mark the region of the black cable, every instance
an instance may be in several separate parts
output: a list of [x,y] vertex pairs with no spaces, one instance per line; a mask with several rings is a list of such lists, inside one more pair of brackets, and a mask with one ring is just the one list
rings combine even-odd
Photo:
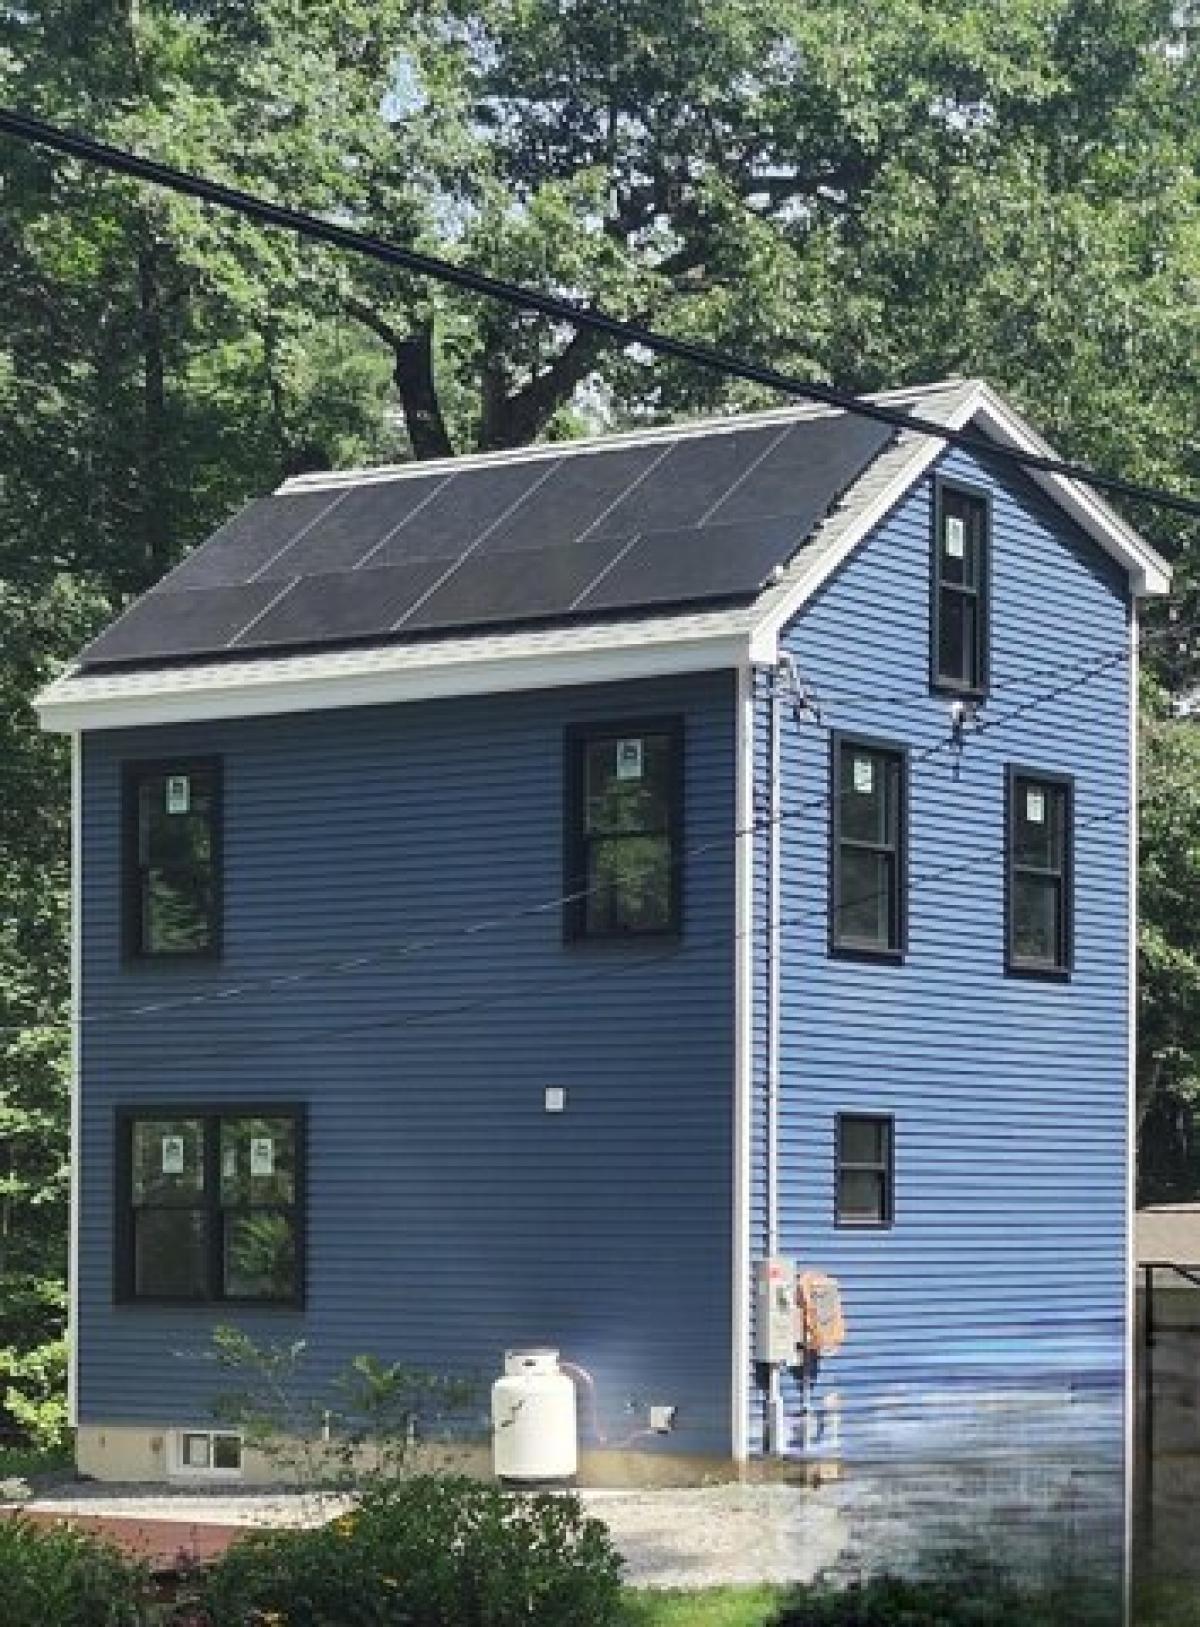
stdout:
[[257,195],[146,158],[11,109],[0,109],[0,133],[48,148],[316,241],[581,329],[595,331],[626,346],[637,345],[654,352],[907,431],[931,436],[982,458],[1008,461],[1024,469],[1061,476],[1127,498],[1200,518],[1200,500],[1096,472],[1085,465],[1053,457],[1015,451],[964,430],[958,430],[884,403],[860,398],[826,385],[796,378],[713,347],[667,335],[603,311],[427,254],[268,200]]
[[[272,974],[215,991],[109,1010],[72,1015],[63,1021],[0,1025],[0,1034],[81,1028],[225,1003],[232,999],[271,992],[311,981],[315,977],[331,977],[392,961],[408,959],[457,941],[543,914],[555,912],[590,895],[596,888],[583,888],[481,918],[424,938],[410,939],[383,949],[311,963],[292,972]],[[770,815],[755,817],[750,824],[688,846],[671,860],[672,868],[718,848],[829,808],[849,792],[830,789]],[[1040,706],[1045,705],[1129,659],[1131,648],[1124,645],[1119,652],[1052,690],[978,724],[963,737],[962,745]],[[913,751],[909,758],[910,768],[960,744],[954,730]],[[674,945],[668,953],[672,958],[681,951]],[[829,725],[813,723],[829,734]]]

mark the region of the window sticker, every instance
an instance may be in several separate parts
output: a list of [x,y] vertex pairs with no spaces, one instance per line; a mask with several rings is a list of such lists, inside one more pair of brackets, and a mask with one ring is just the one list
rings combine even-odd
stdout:
[[960,560],[964,558],[966,534],[964,518],[957,516],[947,516],[945,526],[945,547],[947,556],[953,559]]
[[167,1175],[182,1175],[184,1171],[184,1138],[179,1135],[162,1136],[161,1151],[162,1174]]
[[1026,818],[1029,824],[1044,825],[1046,816],[1046,800],[1044,791],[1036,788],[1028,788],[1026,794]]
[[166,812],[170,815],[187,815],[190,810],[190,778],[186,775],[173,775],[167,777],[165,798],[166,802]]
[[616,777],[618,781],[637,781],[643,778],[643,741],[639,738],[621,740],[617,741],[616,762]]
[[860,794],[871,794],[874,788],[874,766],[871,758],[861,757],[855,757],[853,761],[853,789]]
[[269,1137],[251,1137],[250,1150],[250,1172],[252,1177],[265,1177],[273,1175],[273,1138]]
[[225,1179],[234,1179],[237,1175],[237,1150],[235,1146],[228,1146],[223,1150],[222,1165],[222,1172]]

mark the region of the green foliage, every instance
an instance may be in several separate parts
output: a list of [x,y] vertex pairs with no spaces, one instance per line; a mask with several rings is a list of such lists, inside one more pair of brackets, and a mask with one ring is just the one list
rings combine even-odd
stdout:
[[307,1342],[259,1343],[240,1330],[223,1325],[213,1332],[214,1353],[221,1370],[231,1378],[231,1387],[219,1397],[215,1410],[219,1422],[239,1430],[249,1445],[262,1452],[287,1479],[308,1486],[333,1485],[346,1488],[391,1481],[418,1463],[424,1470],[453,1461],[455,1449],[463,1445],[471,1407],[478,1409],[480,1387],[477,1381],[384,1362],[367,1353],[353,1358],[323,1393],[311,1383],[305,1370]]
[[40,1527],[18,1517],[0,1519],[0,1620],[8,1627],[141,1627],[148,1619],[149,1583],[144,1568],[130,1561],[108,1544],[62,1526]]
[[1200,727],[1169,718],[1161,696],[1150,693],[1143,730],[1141,818],[1141,899],[1139,1051],[1139,1117],[1142,1130],[1138,1196],[1142,1202],[1190,1199],[1200,1190]]
[[536,1496],[517,1499],[468,1479],[424,1477],[374,1488],[352,1512],[317,1530],[252,1534],[232,1547],[201,1586],[199,1599],[214,1627],[236,1627],[277,1616],[294,1627],[363,1627],[401,1623],[411,1627],[557,1627],[616,1627],[621,1615],[620,1563],[603,1524],[586,1517],[574,1497]]
[[772,1619],[771,1627],[1012,1627],[1017,1622],[1023,1627],[1120,1627],[1124,1615],[1120,1588],[1091,1585],[1074,1577],[1046,1587],[1028,1587],[1000,1578],[986,1569],[975,1575],[969,1569],[940,1579],[910,1580],[884,1576],[845,1588],[819,1585],[801,1589]]

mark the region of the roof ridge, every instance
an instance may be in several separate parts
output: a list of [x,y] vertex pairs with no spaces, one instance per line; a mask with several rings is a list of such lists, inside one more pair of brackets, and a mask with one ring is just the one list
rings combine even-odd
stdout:
[[[319,471],[292,477],[280,484],[272,495],[289,495],[484,468],[555,457],[588,455],[607,450],[744,431],[779,424],[842,416],[848,409],[817,402],[795,402],[785,406],[746,413],[732,412],[678,422],[584,436],[572,441],[539,442],[520,448],[461,454],[443,458]],[[920,385],[909,385],[863,395],[862,399],[883,404],[904,401],[924,401],[949,394],[956,398],[963,392],[981,388],[985,380],[954,376]]]

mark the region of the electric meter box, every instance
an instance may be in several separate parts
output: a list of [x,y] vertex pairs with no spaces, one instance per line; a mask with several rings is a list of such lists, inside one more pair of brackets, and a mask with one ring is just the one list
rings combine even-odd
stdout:
[[797,1359],[796,1292],[796,1264],[794,1260],[778,1256],[769,1256],[755,1261],[755,1360],[761,1363],[775,1365],[794,1365]]

